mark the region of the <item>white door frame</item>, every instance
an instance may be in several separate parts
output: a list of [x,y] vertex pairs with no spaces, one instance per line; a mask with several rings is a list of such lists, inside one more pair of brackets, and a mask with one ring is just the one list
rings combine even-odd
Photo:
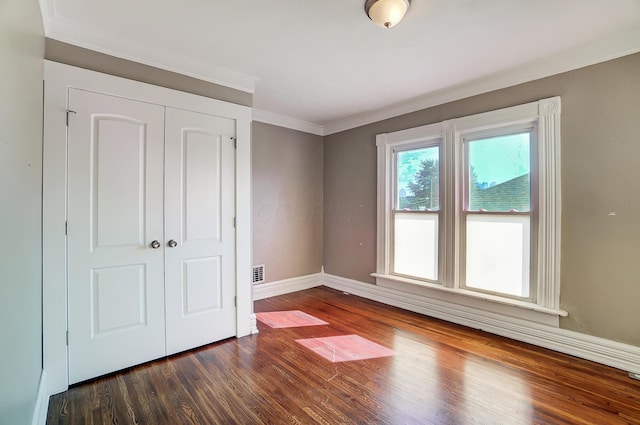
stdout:
[[46,60],[44,66],[45,85],[44,108],[43,199],[43,336],[44,368],[47,374],[48,395],[68,390],[67,325],[67,255],[65,230],[67,181],[66,130],[68,88],[72,87],[161,105],[235,119],[237,144],[236,159],[236,258],[237,338],[257,332],[251,292],[252,236],[251,224],[251,130],[252,108],[213,99],[70,66]]

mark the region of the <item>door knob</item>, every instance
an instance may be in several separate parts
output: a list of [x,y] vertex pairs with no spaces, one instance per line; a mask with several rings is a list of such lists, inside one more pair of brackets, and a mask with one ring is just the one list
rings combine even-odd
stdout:
[[175,240],[171,239],[168,243],[168,246],[172,248],[177,246],[178,244]]
[[159,241],[157,240],[155,240],[150,244],[151,248],[156,249],[160,248],[161,245]]

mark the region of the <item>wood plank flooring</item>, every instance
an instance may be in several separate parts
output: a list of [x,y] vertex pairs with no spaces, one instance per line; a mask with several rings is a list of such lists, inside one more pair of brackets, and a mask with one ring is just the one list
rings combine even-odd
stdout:
[[[625,372],[587,361],[397,309],[325,288],[314,289],[258,301],[255,305],[255,311],[301,310],[331,324],[326,326],[273,329],[259,323],[260,334],[221,342],[104,377],[75,387],[50,399],[48,424],[342,424],[640,424],[640,381],[630,379]],[[332,364],[297,343],[296,339],[341,335],[356,334],[395,351],[396,356]]]

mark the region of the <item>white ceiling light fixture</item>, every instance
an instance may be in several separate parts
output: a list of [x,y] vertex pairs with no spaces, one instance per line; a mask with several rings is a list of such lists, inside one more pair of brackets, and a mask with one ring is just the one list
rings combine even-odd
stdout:
[[398,24],[404,17],[411,4],[411,0],[366,0],[364,8],[366,13],[371,20],[379,26],[385,28],[390,28]]

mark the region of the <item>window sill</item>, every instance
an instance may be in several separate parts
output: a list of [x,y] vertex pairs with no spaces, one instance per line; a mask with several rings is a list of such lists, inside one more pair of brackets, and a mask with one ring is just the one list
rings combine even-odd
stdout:
[[[558,317],[564,317],[569,316],[567,312],[563,310],[544,307],[533,303],[522,301],[461,289],[456,289],[418,280],[392,275],[373,273],[370,275],[376,278],[376,285],[387,288],[394,289],[401,291],[414,293],[420,295],[429,296],[430,290],[441,292],[461,299],[474,300],[509,307],[513,307],[547,315]],[[489,311],[495,310],[491,305],[485,306],[481,309]],[[459,301],[453,300],[449,300],[455,302],[460,303]],[[476,304],[471,301],[470,304]]]

